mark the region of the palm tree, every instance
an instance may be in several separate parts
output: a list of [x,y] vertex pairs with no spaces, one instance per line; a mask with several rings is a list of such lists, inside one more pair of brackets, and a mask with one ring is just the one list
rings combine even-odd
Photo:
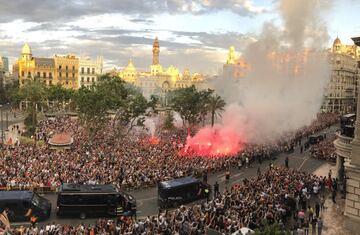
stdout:
[[46,98],[47,94],[45,84],[40,81],[36,79],[26,83],[19,91],[20,94],[23,99],[29,103],[28,111],[29,113],[29,117],[31,125],[31,133],[35,133],[34,132],[36,128],[37,120],[37,112],[36,108],[38,104],[42,103]]
[[219,96],[219,95],[215,94],[211,96],[209,102],[209,111],[211,114],[211,126],[215,125],[214,124],[215,119],[217,116],[221,117],[222,113],[225,109],[226,102]]

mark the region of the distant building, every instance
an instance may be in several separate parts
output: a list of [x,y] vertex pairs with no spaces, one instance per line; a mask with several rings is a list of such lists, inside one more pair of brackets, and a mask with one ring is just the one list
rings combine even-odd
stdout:
[[79,68],[78,85],[79,87],[84,86],[88,87],[94,84],[98,81],[98,77],[102,74],[103,68],[103,58],[100,56],[94,60],[88,57],[79,59]]
[[322,107],[322,111],[326,112],[330,112],[343,114],[346,113],[355,112],[356,103],[357,97],[357,86],[359,78],[359,69],[357,65],[359,58],[359,48],[355,45],[346,45],[342,44],[338,36],[334,41],[331,49],[329,49],[329,57],[332,69],[330,81],[327,87]]
[[2,60],[2,65],[5,72],[5,73],[9,72],[9,61],[7,57],[2,56],[0,59]]
[[128,65],[122,70],[119,73],[120,78],[129,83],[132,84],[140,89],[145,97],[148,98],[152,95],[156,95],[161,98],[162,102],[165,104],[167,103],[166,98],[166,94],[170,91],[179,88],[183,88],[188,87],[195,84],[198,88],[204,81],[204,76],[200,74],[196,73],[191,74],[187,68],[182,74],[176,67],[172,66],[165,69],[161,66],[159,61],[160,49],[158,38],[155,38],[152,51],[153,53],[153,58],[152,63],[150,66],[150,71],[138,71],[135,66],[132,60],[130,58]]
[[55,55],[54,59],[55,65],[55,81],[63,87],[68,88],[74,89],[78,89],[79,87],[78,81],[79,63],[79,57],[78,59],[75,55],[71,55],[61,56]]
[[229,50],[226,62],[223,66],[223,76],[224,78],[235,79],[243,78],[250,67],[245,61],[242,57],[237,57],[236,54],[235,49],[232,45],[229,49]]
[[[16,62],[13,67],[13,75],[19,78],[20,87],[24,85],[26,81],[37,79],[39,79],[47,85],[55,85],[59,84],[63,87],[69,89],[77,89],[82,85],[87,86],[96,82],[97,80],[97,76],[102,73],[102,58],[99,57],[96,61],[86,58],[80,59],[74,55],[66,55],[64,56],[56,55],[52,58],[45,58],[33,57],[32,51],[29,45],[27,43],[22,47],[21,56]],[[82,78],[84,78],[84,82],[81,84]]]
[[5,83],[5,73],[4,62],[1,56],[0,58],[0,87],[3,87]]

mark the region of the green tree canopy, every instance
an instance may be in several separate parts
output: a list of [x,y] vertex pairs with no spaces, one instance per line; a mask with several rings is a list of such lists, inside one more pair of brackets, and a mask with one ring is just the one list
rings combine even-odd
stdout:
[[59,84],[55,85],[52,85],[47,88],[48,98],[49,101],[58,101],[60,102],[69,100],[73,98],[74,96],[75,91],[72,89],[67,89],[63,87]]
[[39,105],[44,105],[46,98],[47,100],[47,95],[46,88],[44,83],[36,79],[26,82],[23,87],[21,87],[18,94],[20,99],[26,101],[28,105],[27,110],[29,114],[27,124],[28,130],[32,135],[35,130],[36,130],[37,122],[37,113],[36,106]]
[[213,91],[209,89],[210,90],[197,91],[194,85],[186,88],[182,88],[172,91],[169,96],[170,105],[173,110],[179,113],[183,121],[185,126],[186,124],[193,125],[197,124],[203,120],[208,112],[207,105],[209,102],[210,97]]
[[95,133],[108,121],[108,112],[111,111],[115,112],[114,125],[114,129],[120,133],[129,132],[135,126],[143,126],[143,122],[145,121],[145,117],[148,113],[150,108],[156,106],[156,99],[152,97],[151,101],[147,101],[139,91],[118,78],[108,78],[101,81],[95,85],[89,88],[83,87],[78,90],[75,101],[78,108],[79,116],[82,121],[88,128],[91,133]]

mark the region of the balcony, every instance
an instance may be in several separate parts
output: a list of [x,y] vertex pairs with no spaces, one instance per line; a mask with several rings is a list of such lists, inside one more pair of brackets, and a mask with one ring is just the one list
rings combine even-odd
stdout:
[[336,149],[335,151],[339,156],[350,159],[351,155],[352,146],[351,145],[353,138],[342,135],[339,133],[337,133],[337,139],[333,142]]

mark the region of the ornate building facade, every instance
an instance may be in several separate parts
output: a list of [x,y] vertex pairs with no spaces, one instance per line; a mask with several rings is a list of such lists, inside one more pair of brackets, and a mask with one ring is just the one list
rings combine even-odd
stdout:
[[152,51],[153,55],[152,63],[150,66],[150,71],[138,71],[135,66],[132,60],[130,59],[127,66],[122,70],[119,73],[120,78],[129,83],[139,88],[145,97],[148,98],[152,95],[156,95],[161,98],[162,101],[165,105],[167,102],[166,96],[168,92],[175,89],[188,87],[192,85],[199,87],[203,85],[205,79],[201,74],[195,73],[191,74],[187,68],[182,74],[176,67],[172,66],[164,69],[160,63],[160,45],[158,39],[159,38],[155,38]]
[[227,78],[234,79],[243,78],[250,67],[245,61],[242,57],[238,57],[236,54],[235,49],[232,45],[229,49],[229,50],[226,62],[223,66],[223,77],[227,79]]
[[[347,136],[346,133],[337,133],[337,139],[333,142],[338,156],[337,159],[337,169],[344,169],[339,172],[344,171],[344,176],[340,175],[340,183],[343,177],[346,191],[345,210],[344,209],[345,220],[345,226],[356,234],[360,229],[360,104],[357,102],[355,128],[354,136]],[[358,58],[357,50],[353,47],[346,46],[345,49],[349,49],[349,54],[354,53],[355,58]],[[336,39],[333,48],[337,51],[341,50],[341,41]],[[360,98],[359,86],[355,86],[356,95],[358,101]],[[360,46],[360,37],[356,38],[353,38],[355,45]],[[357,67],[360,67],[358,63]]]
[[54,75],[55,67],[55,63],[54,59],[48,58],[43,58],[33,57],[31,47],[26,43],[23,47],[21,52],[21,56],[16,62],[14,66],[15,74],[17,74],[19,78],[20,87],[24,85],[26,81],[32,80],[36,78],[40,79],[48,85],[56,84]]
[[[30,80],[39,79],[47,85],[55,85],[59,84],[63,87],[69,89],[78,89],[83,85],[87,86],[96,82],[98,77],[102,72],[102,58],[95,61],[87,58],[80,59],[74,55],[66,55],[64,56],[56,55],[52,58],[41,58],[33,56],[30,46],[26,43],[22,49],[20,58],[16,62],[13,67],[13,75],[19,78],[20,87]],[[80,83],[83,76],[84,82]]]
[[334,41],[331,49],[329,49],[329,56],[331,67],[332,68],[330,81],[327,88],[322,107],[322,111],[327,112],[332,112],[341,114],[355,112],[356,103],[357,97],[357,89],[359,77],[359,69],[357,65],[357,61],[359,60],[360,53],[359,48],[355,45],[346,45],[342,44],[338,36]]

